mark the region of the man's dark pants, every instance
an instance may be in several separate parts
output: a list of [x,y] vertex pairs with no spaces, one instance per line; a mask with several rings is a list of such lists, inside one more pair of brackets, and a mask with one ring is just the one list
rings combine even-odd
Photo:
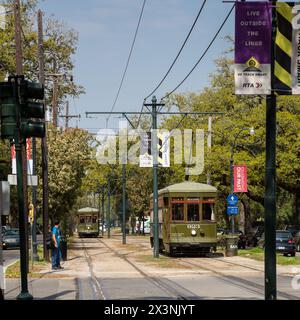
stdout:
[[60,265],[60,255],[59,248],[53,248],[52,251],[52,268],[58,268]]

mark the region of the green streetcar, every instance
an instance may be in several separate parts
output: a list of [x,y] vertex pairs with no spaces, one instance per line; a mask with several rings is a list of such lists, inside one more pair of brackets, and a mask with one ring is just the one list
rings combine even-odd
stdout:
[[99,235],[99,210],[94,208],[88,208],[83,208],[77,211],[77,231],[79,238],[86,237],[98,237]]
[[[214,210],[214,206],[217,195],[217,189],[210,185],[192,182],[184,182],[166,187],[158,192],[159,238],[160,252],[165,252],[172,256],[178,254],[182,254],[192,252],[202,254],[208,253],[213,249],[215,250],[217,246],[217,231]],[[150,238],[152,248],[153,246],[153,195],[150,202],[151,226],[151,236]]]

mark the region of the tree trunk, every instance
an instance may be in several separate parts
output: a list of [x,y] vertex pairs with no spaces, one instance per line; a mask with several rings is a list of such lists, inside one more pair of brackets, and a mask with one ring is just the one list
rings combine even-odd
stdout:
[[244,209],[244,217],[245,221],[244,222],[245,234],[249,233],[251,230],[252,225],[251,220],[250,209],[249,200],[247,199],[241,199],[242,204]]

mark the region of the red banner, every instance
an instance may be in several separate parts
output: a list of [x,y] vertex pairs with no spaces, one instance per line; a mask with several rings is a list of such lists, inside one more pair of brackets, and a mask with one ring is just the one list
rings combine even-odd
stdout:
[[234,166],[234,193],[237,193],[248,192],[247,185],[247,166],[243,165],[241,166]]

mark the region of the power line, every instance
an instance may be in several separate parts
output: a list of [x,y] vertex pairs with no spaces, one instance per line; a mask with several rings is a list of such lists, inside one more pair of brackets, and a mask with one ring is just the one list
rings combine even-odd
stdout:
[[204,0],[200,9],[189,31],[182,45],[173,62],[166,73],[162,79],[155,88],[144,100],[146,100],[153,95],[156,91],[161,85],[167,77],[178,59],[190,36],[195,26],[206,3],[206,0]]
[[168,97],[178,89],[188,78],[196,68],[201,61],[204,57],[216,39],[223,28],[225,24],[229,18],[235,6],[235,4],[234,4],[227,15],[220,27],[207,47],[199,59],[190,71],[182,81],[170,92],[161,99],[162,100],[167,98]]
[[[111,109],[111,113],[113,111],[115,107],[119,97],[127,71],[131,57],[135,43],[139,28],[142,17],[144,11],[145,3],[146,5],[146,0],[144,0],[143,3],[142,8],[140,13],[138,23],[135,32],[133,40],[129,54],[126,64],[121,81],[113,104]],[[108,122],[111,116],[111,114],[107,117],[106,122],[106,126],[108,126]]]

